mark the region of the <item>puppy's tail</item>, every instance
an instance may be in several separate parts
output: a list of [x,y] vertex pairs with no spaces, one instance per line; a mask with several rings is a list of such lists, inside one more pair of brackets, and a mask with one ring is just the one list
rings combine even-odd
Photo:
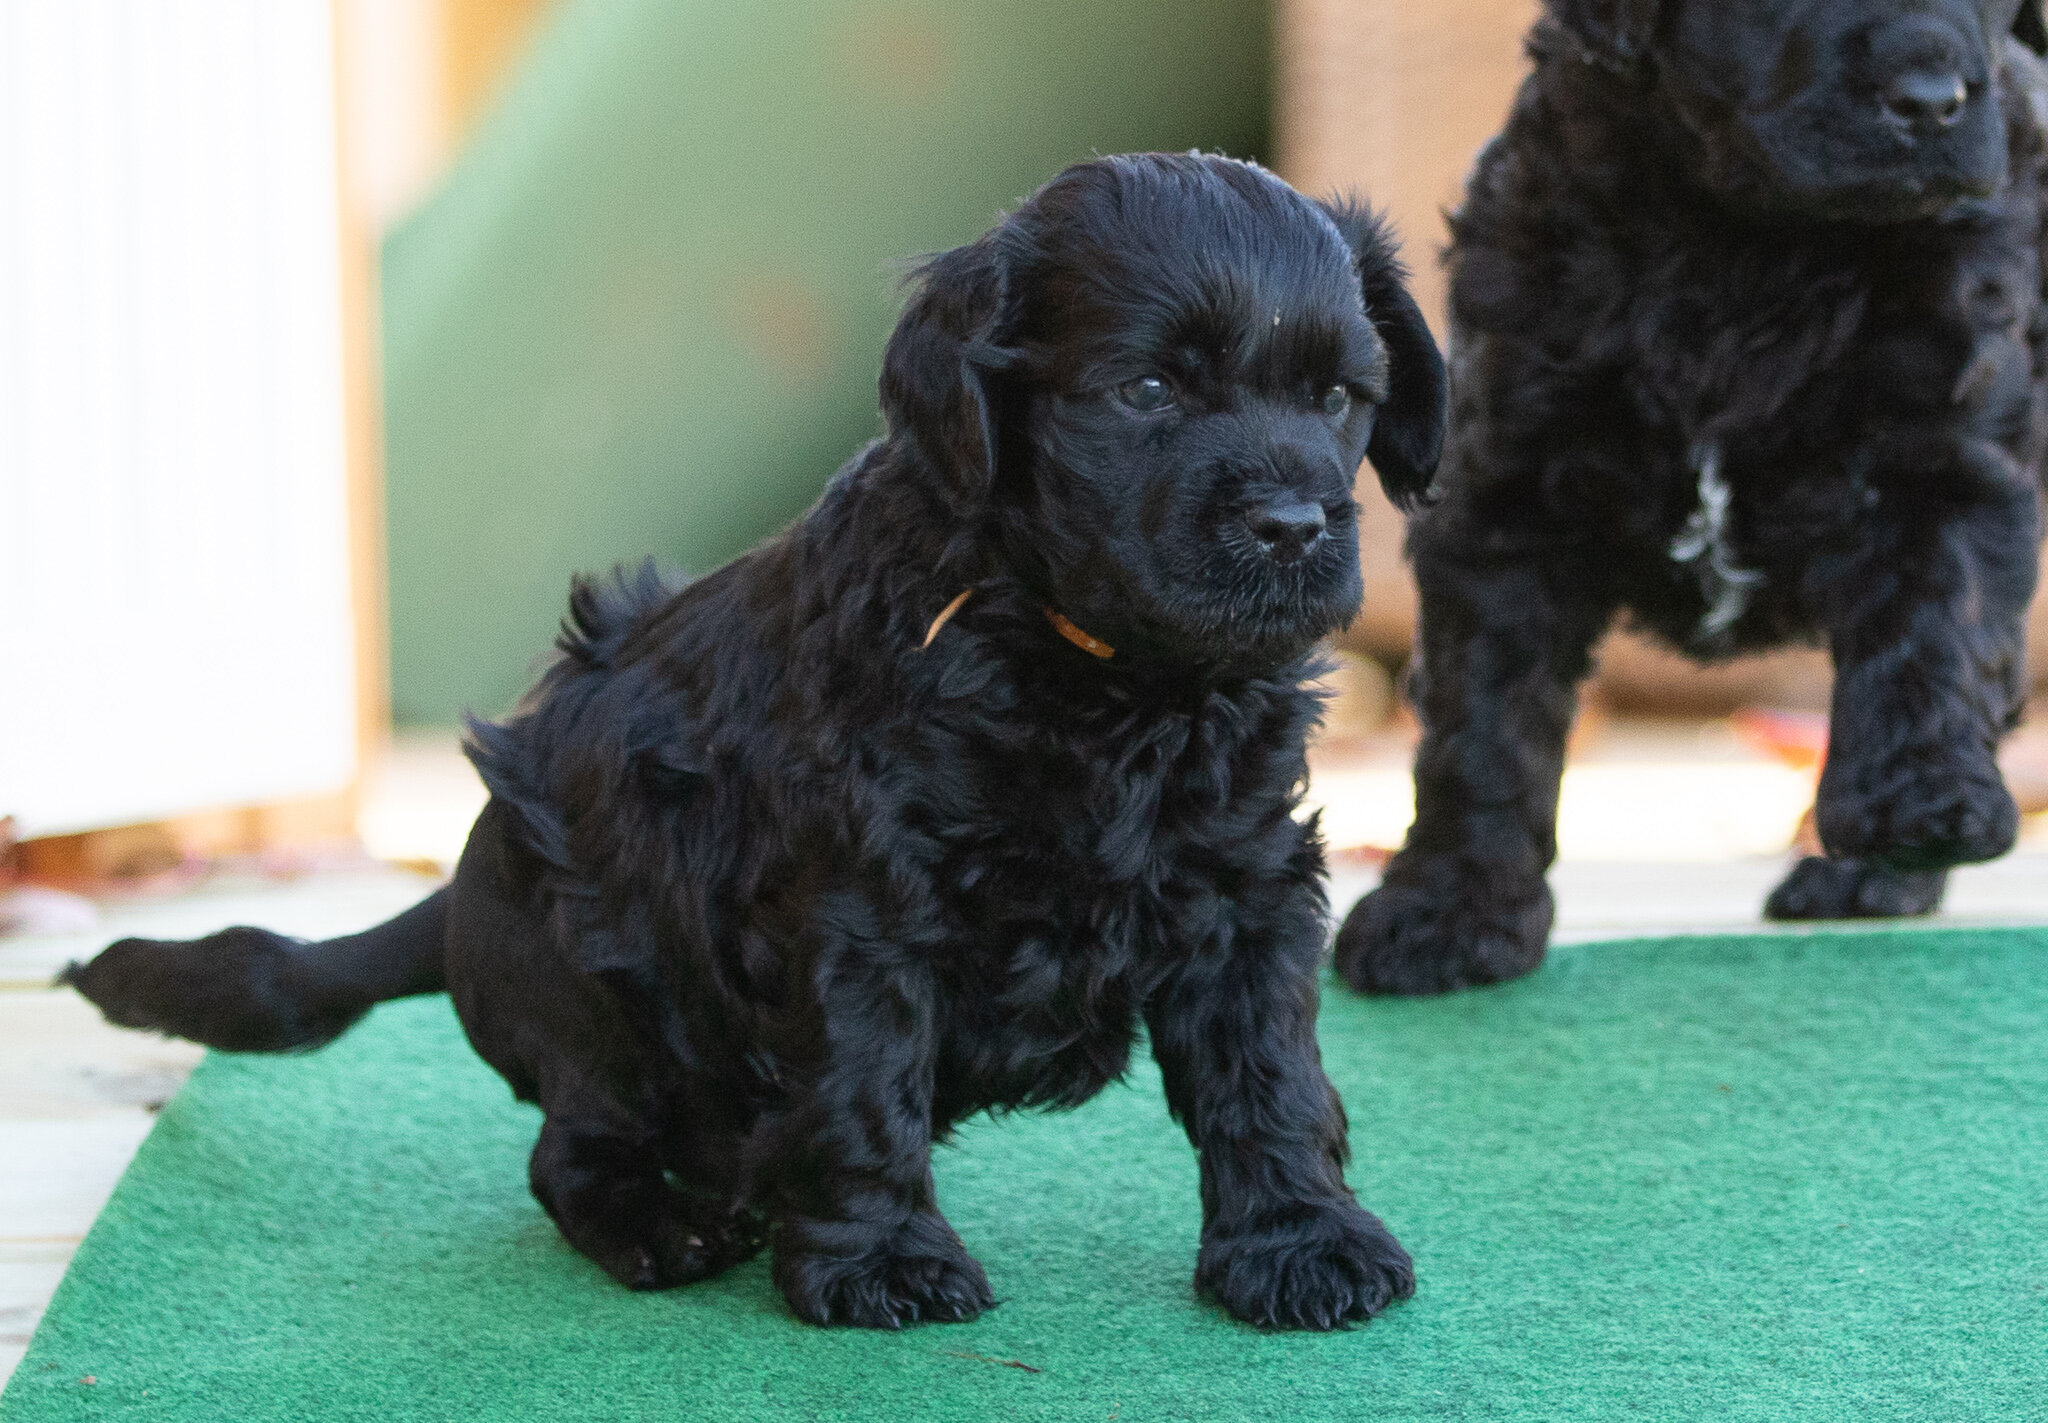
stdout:
[[229,1051],[278,1052],[310,1050],[331,1042],[378,1002],[445,989],[444,949],[449,891],[445,887],[386,923],[358,934],[315,943],[256,928],[235,926],[192,941],[120,940],[86,964],[72,963],[58,976],[94,1003],[112,1024],[156,1031]]

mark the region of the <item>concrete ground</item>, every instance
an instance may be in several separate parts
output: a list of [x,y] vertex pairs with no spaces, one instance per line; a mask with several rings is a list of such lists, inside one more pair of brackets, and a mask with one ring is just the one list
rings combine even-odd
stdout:
[[[370,860],[288,879],[225,872],[169,898],[103,903],[92,926],[0,938],[0,1379],[11,1373],[68,1261],[165,1100],[175,1092],[201,1053],[191,1046],[107,1027],[75,994],[47,987],[56,970],[121,935],[190,936],[242,921],[316,938],[356,930],[410,905],[436,882],[419,864],[451,864],[483,793],[449,737],[402,738],[367,797],[361,825]],[[1722,723],[1609,725],[1580,749],[1567,776],[1560,822],[1560,861],[1552,876],[1559,902],[1558,943],[1690,931],[1759,930],[1758,905],[1788,862],[1786,850],[1811,791],[1811,777],[1753,749]],[[1331,898],[1340,911],[1374,883],[1369,858],[1351,847],[1397,843],[1410,813],[1406,742],[1397,735],[1326,746],[1311,784],[1337,859]],[[1956,873],[1943,918],[1960,923],[2048,923],[2048,827],[2036,820],[2020,850],[2005,861]]]

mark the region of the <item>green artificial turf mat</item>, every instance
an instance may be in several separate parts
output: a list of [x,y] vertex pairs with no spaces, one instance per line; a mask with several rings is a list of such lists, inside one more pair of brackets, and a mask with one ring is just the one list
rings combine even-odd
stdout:
[[466,1049],[444,999],[389,1005],[337,1045],[311,1058],[209,1058],[160,1121],[84,1246],[0,1407],[3,1423],[129,1415],[157,1419],[854,1420],[1526,1420],[2015,1420],[2048,1418],[2048,932],[1886,931],[1645,942],[1568,948],[1528,981],[1433,1001],[1372,1001],[1326,992],[1323,1050],[1353,1119],[1354,1183],[1416,1255],[1419,1295],[1366,1328],[1327,1336],[1257,1334],[1195,1299],[1190,1285],[1198,1218],[1194,1157],[1166,1117],[1150,1065],[1076,1114],[971,1123],[937,1163],[942,1201],[1005,1303],[979,1323],[884,1334],[816,1331],[790,1320],[759,1259],[712,1283],[654,1296],[624,1292],[563,1244],[526,1193],[524,1162],[537,1122]]

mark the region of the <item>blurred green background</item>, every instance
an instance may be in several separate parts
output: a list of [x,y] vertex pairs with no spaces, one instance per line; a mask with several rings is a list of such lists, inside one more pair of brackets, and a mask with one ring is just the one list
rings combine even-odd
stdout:
[[563,0],[440,189],[387,239],[383,256],[390,582],[394,711],[400,724],[449,724],[465,709],[502,713],[531,679],[559,618],[570,573],[652,553],[699,573],[745,549],[805,507],[837,465],[879,428],[874,381],[909,259],[968,240],[1060,167],[1099,152],[1200,147],[1257,157],[1268,150],[1270,8],[1260,0],[757,0]]

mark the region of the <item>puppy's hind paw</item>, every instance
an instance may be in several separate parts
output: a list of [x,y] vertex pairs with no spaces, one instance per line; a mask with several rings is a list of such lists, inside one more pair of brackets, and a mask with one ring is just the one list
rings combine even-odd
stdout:
[[1423,996],[1509,980],[1530,972],[1542,963],[1554,910],[1551,893],[1540,879],[1517,894],[1465,882],[1465,876],[1427,869],[1405,874],[1397,857],[1384,883],[1354,906],[1335,938],[1337,972],[1357,991],[1374,995]]
[[871,1225],[806,1220],[784,1222],[777,1248],[773,1277],[794,1313],[813,1324],[895,1330],[907,1324],[965,1322],[996,1305],[983,1269],[941,1217],[917,1216],[876,1242]]
[[1908,871],[1894,869],[1877,861],[1812,856],[1801,859],[1768,897],[1763,912],[1767,919],[1785,921],[1913,917],[1933,913],[1942,900],[1947,878],[1946,870]]
[[651,1291],[675,1288],[715,1276],[757,1254],[762,1242],[758,1226],[744,1215],[712,1220],[698,1220],[671,1201],[642,1219],[625,1222],[559,1222],[570,1242],[629,1290]]
[[1254,1228],[1204,1239],[1195,1282],[1238,1319],[1262,1328],[1326,1331],[1365,1321],[1414,1292],[1415,1278],[1411,1257],[1375,1217],[1348,1201],[1300,1208],[1262,1221]]

